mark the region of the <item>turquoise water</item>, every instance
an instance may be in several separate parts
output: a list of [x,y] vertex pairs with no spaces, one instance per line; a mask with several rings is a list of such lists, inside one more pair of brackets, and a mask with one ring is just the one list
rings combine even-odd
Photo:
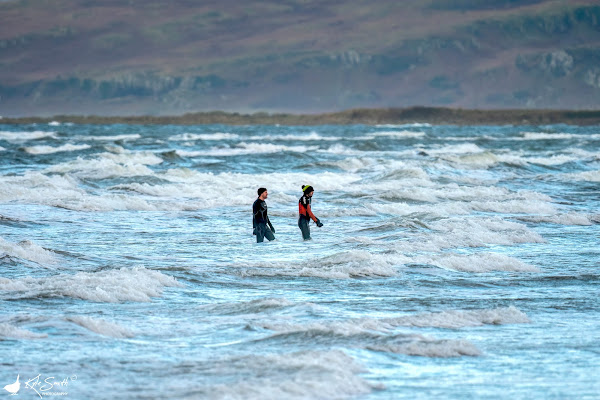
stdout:
[[[278,126],[95,126],[53,123],[48,125],[0,125],[0,387],[20,380],[20,398],[53,397],[71,398],[294,399],[463,399],[600,398],[600,304],[598,300],[600,219],[600,127],[552,126],[496,126],[474,127],[412,125],[284,127]],[[257,245],[252,235],[251,206],[261,185],[269,189],[267,201],[277,240]],[[303,242],[297,224],[297,203],[304,183],[314,186],[313,210],[325,227],[311,226],[313,241]]]

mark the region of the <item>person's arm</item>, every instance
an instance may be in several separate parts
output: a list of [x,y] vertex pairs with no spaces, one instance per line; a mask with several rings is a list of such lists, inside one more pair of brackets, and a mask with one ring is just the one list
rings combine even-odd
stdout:
[[317,222],[318,218],[314,215],[311,209],[311,207],[310,203],[306,205],[306,210],[309,217],[315,222]]
[[268,225],[273,233],[276,231],[270,221],[270,219],[268,215],[268,208],[266,207],[266,203],[263,202],[261,210],[261,212],[266,224]]
[[253,214],[252,218],[253,228],[253,235],[256,235],[256,203],[254,203],[253,206]]
[[310,217],[316,224],[318,227],[322,227],[323,225],[317,217],[312,212],[310,204],[309,205],[308,203],[306,207],[307,213]]
[[267,222],[272,232],[275,233],[275,230],[271,222],[269,217],[267,217]]

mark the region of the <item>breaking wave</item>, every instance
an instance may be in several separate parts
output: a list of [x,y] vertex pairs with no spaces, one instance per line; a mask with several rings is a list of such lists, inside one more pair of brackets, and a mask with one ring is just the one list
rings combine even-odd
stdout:
[[173,287],[182,286],[173,277],[141,267],[135,268],[126,268],[89,273],[90,272],[80,272],[76,274],[62,274],[39,278],[30,277],[12,280],[5,278],[0,278],[0,296],[5,299],[69,297],[97,302],[103,302],[114,303],[130,301],[139,302],[149,302],[151,298],[160,296],[164,287]]

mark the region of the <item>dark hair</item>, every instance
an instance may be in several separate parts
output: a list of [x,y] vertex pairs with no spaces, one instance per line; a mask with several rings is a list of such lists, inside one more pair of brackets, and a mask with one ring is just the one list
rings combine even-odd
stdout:
[[263,192],[267,191],[267,189],[263,187],[262,187],[257,190],[258,196],[261,196]]
[[302,187],[301,187],[304,193],[309,193],[315,190],[314,189],[312,186],[308,185],[302,185]]

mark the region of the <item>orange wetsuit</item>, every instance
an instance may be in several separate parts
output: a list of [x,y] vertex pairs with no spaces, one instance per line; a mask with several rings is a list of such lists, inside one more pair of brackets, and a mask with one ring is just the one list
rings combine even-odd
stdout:
[[305,195],[303,195],[299,200],[299,216],[303,216],[307,219],[311,219],[316,222],[318,220],[316,216],[312,213],[311,206],[311,197],[309,197]]

